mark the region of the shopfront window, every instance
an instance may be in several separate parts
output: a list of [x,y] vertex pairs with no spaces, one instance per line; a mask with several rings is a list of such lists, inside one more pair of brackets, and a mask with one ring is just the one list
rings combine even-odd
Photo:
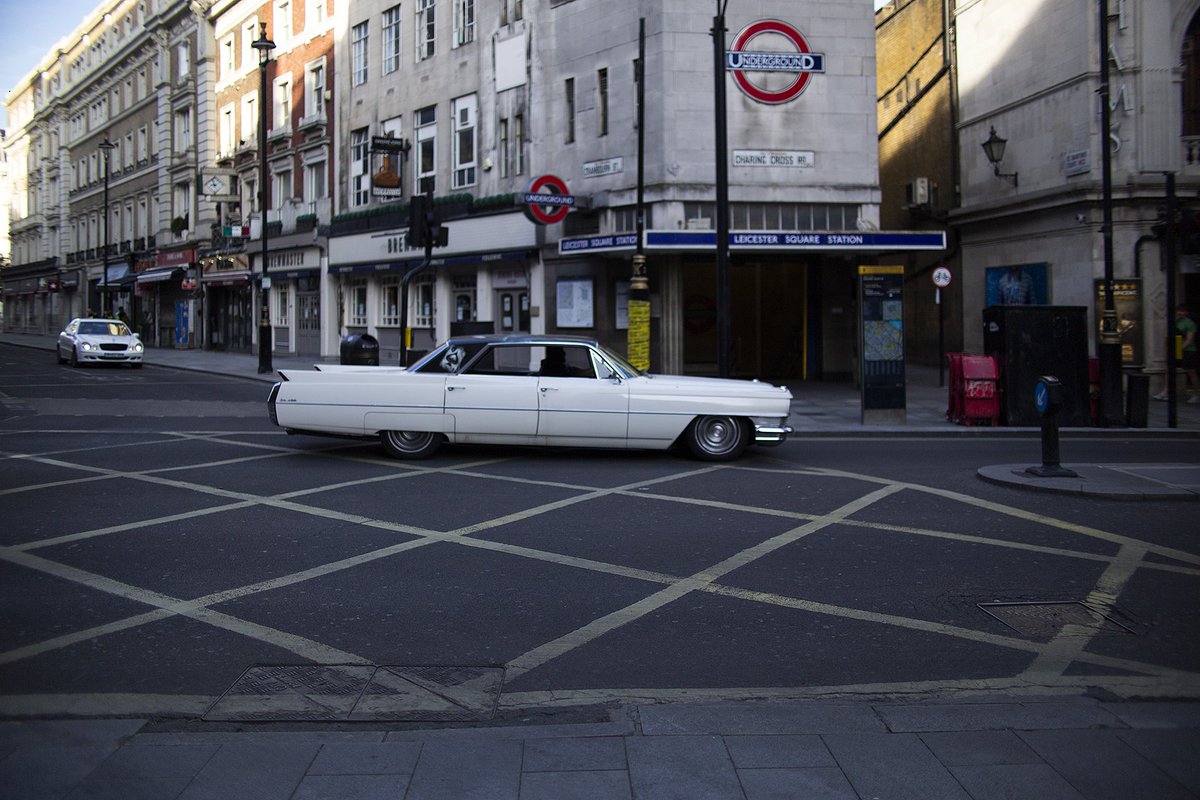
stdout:
[[400,322],[400,283],[396,279],[383,284],[381,288],[381,297],[380,326],[398,326]]
[[435,310],[434,305],[434,285],[432,281],[423,281],[413,284],[410,288],[410,326],[416,328],[432,328]]
[[290,324],[289,311],[289,293],[287,285],[281,283],[270,289],[273,296],[272,306],[276,309],[273,324],[277,326],[286,326]]
[[367,309],[367,285],[365,281],[355,281],[350,287],[347,297],[348,306],[347,313],[348,325],[362,327],[367,325],[368,320]]

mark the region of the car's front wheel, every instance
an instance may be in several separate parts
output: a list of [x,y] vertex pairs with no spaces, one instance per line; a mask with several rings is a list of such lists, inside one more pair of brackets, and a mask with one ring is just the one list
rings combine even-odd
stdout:
[[57,364],[60,365],[66,363],[66,359],[63,358],[60,347],[56,344],[55,355]]
[[399,459],[423,459],[432,456],[440,447],[442,440],[441,435],[432,432],[396,431],[382,431],[380,435],[384,449],[391,457]]
[[80,365],[77,348],[73,346],[69,359],[70,366],[77,369]]
[[736,459],[750,442],[750,434],[748,423],[744,419],[728,416],[702,416],[694,419],[684,433],[684,440],[690,452],[698,459],[712,461],[724,461]]

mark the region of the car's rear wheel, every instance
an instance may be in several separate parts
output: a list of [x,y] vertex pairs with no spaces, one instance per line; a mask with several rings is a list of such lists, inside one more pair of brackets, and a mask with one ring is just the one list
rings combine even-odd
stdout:
[[694,419],[684,433],[684,440],[691,454],[700,460],[717,461],[731,460],[739,457],[750,441],[750,433],[748,424],[744,419],[728,416],[702,416]]
[[423,459],[432,456],[440,447],[442,440],[441,435],[432,432],[396,431],[382,431],[380,435],[384,449],[391,457],[399,459]]

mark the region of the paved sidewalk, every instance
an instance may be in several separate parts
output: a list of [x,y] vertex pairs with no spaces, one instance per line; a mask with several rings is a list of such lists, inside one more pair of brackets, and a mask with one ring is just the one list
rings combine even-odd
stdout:
[[0,722],[0,799],[113,798],[145,800],[315,800],[320,797],[365,800],[738,800],[889,798],[893,800],[1181,800],[1200,798],[1200,702],[1105,702],[1083,697],[1030,699],[996,697],[962,702],[798,702],[641,705],[615,709],[607,722],[460,729],[408,730],[379,727],[305,730],[172,728],[135,719]]

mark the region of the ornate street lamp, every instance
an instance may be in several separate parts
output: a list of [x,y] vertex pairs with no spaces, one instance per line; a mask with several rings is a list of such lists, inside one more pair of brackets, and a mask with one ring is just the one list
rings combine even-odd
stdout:
[[261,36],[250,45],[259,52],[260,74],[260,95],[259,146],[260,164],[259,189],[261,224],[261,263],[259,349],[258,374],[272,373],[272,335],[269,300],[269,281],[267,267],[268,252],[267,189],[268,172],[267,161],[267,66],[276,44],[266,36],[266,22],[261,22]]
[[1010,179],[1016,188],[1018,184],[1018,172],[1005,174],[1000,172],[1000,164],[1004,158],[1007,140],[998,136],[995,129],[991,126],[989,138],[981,145],[989,162],[992,166],[996,177]]
[[109,317],[108,297],[107,293],[108,281],[109,253],[110,223],[109,195],[110,155],[116,144],[110,141],[107,134],[98,146],[103,153],[103,168],[104,172],[103,195],[104,222],[103,230],[101,301],[101,316]]

